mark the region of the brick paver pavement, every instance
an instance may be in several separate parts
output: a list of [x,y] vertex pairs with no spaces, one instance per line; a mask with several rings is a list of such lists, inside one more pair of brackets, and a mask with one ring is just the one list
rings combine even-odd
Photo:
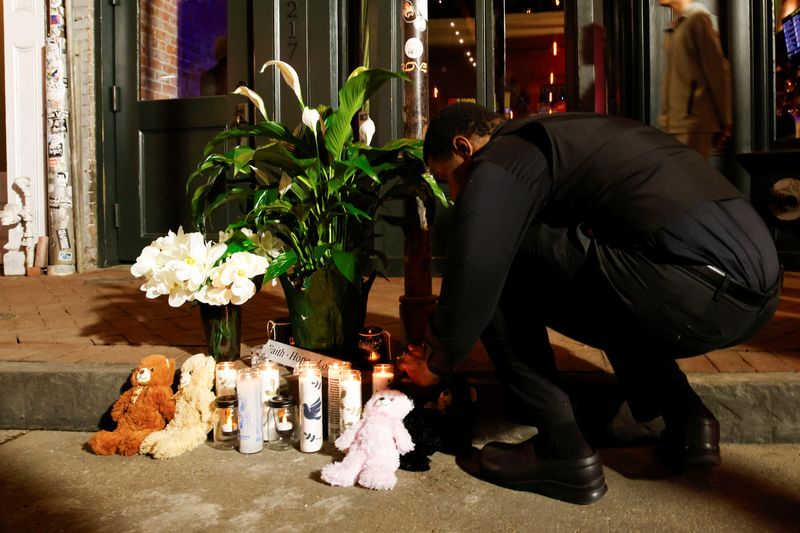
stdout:
[[[204,340],[198,310],[189,305],[171,309],[165,297],[149,301],[139,289],[141,282],[130,275],[128,267],[121,266],[62,277],[0,277],[0,361],[60,362],[65,363],[123,363],[132,365],[148,353],[161,353],[181,359],[204,349]],[[780,305],[773,321],[750,341],[734,347],[679,361],[686,372],[724,373],[735,372],[800,372],[800,347],[797,341],[800,331],[800,273],[787,273]],[[267,286],[243,307],[243,354],[250,347],[265,342],[267,320],[288,314],[280,287]],[[397,340],[402,335],[397,302],[404,289],[401,277],[388,280],[377,279],[370,294],[367,323],[387,328]],[[603,351],[576,342],[551,331],[551,339],[560,369],[573,372],[613,372]],[[486,370],[490,365],[481,349],[477,348],[465,366],[465,370]],[[437,291],[439,279],[434,284]]]

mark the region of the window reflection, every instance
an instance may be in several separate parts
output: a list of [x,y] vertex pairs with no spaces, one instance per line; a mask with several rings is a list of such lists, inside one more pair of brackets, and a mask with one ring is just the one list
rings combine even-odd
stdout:
[[430,76],[429,80],[430,100],[430,115],[434,115],[445,105],[457,102],[475,102],[477,95],[477,67],[475,17],[475,0],[447,1],[430,0],[429,5],[429,54]]
[[778,144],[791,143],[793,139],[800,137],[800,82],[800,4],[797,0],[784,2],[776,0],[775,5],[776,20],[777,24],[775,38],[775,65],[776,77],[775,81],[776,117],[775,137]]
[[139,25],[140,67],[139,82],[141,100],[168,99],[227,94],[227,0],[183,0],[179,2],[169,2],[162,0],[139,0]]
[[554,113],[566,111],[566,66],[564,50],[564,21],[563,2],[559,0],[505,0],[506,64],[504,102],[505,114],[510,118],[518,118],[537,113]]

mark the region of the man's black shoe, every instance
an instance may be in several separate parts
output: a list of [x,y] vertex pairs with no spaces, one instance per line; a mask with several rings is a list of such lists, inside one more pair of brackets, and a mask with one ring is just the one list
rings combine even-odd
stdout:
[[658,457],[665,466],[672,469],[680,469],[684,467],[707,466],[717,466],[721,464],[720,450],[719,446],[720,432],[718,420],[706,409],[704,408],[686,418],[681,424],[668,426],[661,434],[656,451]]
[[494,442],[486,445],[481,451],[480,467],[481,477],[491,483],[515,490],[532,492],[563,501],[579,504],[589,504],[598,501],[607,491],[600,458],[597,453],[585,458],[559,460],[541,459],[537,457],[531,439],[518,444],[510,444]]

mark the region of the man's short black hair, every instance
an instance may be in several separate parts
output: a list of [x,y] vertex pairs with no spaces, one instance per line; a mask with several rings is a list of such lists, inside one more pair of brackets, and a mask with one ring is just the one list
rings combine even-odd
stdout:
[[425,136],[423,151],[423,160],[447,158],[452,150],[452,138],[458,135],[469,136],[473,134],[480,136],[490,135],[497,124],[502,121],[503,117],[478,104],[461,102],[448,105],[440,110],[433,118],[430,123]]

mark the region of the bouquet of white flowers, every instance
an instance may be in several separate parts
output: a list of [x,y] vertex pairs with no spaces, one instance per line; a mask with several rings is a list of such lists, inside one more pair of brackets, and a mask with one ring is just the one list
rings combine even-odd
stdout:
[[185,233],[181,227],[176,233],[169,230],[168,235],[157,239],[144,248],[130,271],[137,278],[144,277],[145,281],[141,287],[149,299],[168,294],[170,307],[178,307],[189,300],[219,306],[230,304],[242,305],[255,294],[257,277],[265,275],[271,260],[282,252],[283,244],[267,232],[256,234],[245,228],[236,233],[220,233],[220,243],[207,241],[201,232]]

